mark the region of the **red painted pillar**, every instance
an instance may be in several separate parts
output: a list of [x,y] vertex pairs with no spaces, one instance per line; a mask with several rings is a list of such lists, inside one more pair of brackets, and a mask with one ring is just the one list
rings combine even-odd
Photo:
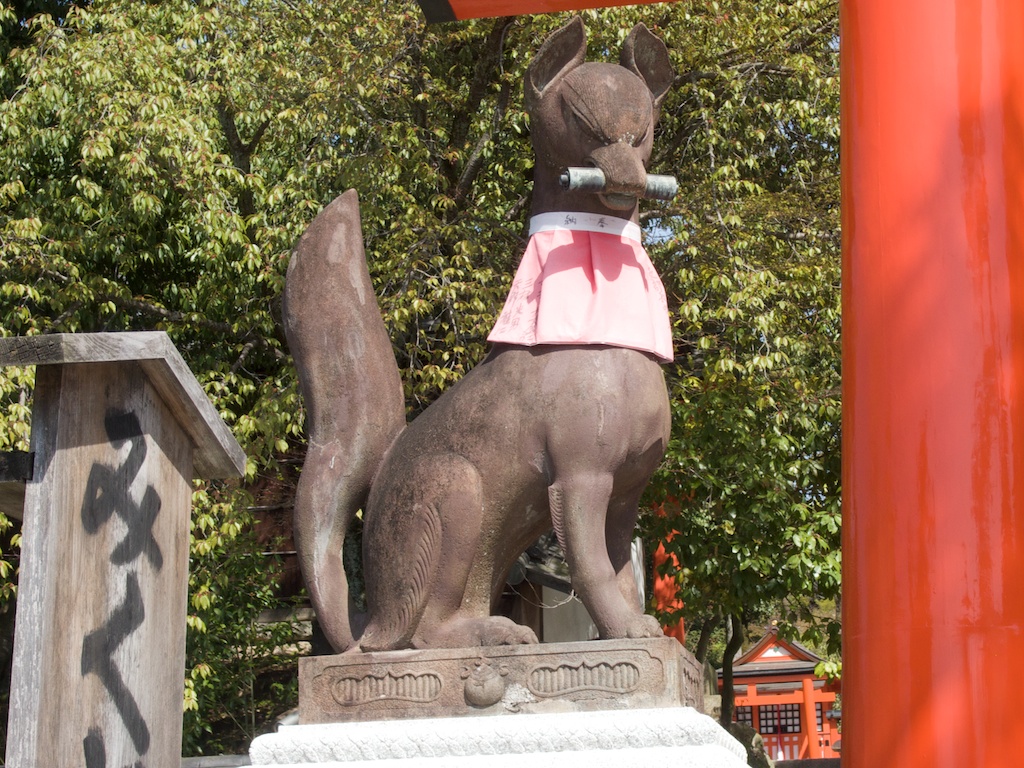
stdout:
[[844,592],[843,768],[1007,768],[1019,766],[1024,723],[1020,715],[1019,681],[1024,675],[1024,3],[1019,0],[842,0],[844,315]]
[[807,752],[801,751],[801,758],[817,759],[822,757],[822,751],[817,727],[816,704],[812,677],[804,677],[801,682],[801,690],[803,698],[801,703],[802,717],[804,724],[804,731],[807,736]]

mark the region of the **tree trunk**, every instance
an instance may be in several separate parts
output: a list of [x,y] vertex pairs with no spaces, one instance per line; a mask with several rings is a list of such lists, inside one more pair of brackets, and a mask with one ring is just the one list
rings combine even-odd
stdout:
[[696,647],[695,658],[703,665],[706,661],[711,639],[714,632],[717,627],[720,619],[717,615],[706,619],[702,624]]
[[720,724],[728,730],[733,719],[734,701],[733,666],[733,660],[742,648],[744,637],[743,625],[741,616],[735,614],[728,617],[729,626],[731,631],[724,653],[722,673],[721,704]]

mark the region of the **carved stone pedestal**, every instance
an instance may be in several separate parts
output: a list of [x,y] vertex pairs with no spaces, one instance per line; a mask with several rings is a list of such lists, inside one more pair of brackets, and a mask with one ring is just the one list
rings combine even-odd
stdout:
[[301,659],[300,664],[300,723],[254,740],[249,751],[253,765],[281,768],[303,765],[386,768],[510,768],[547,766],[593,768],[613,767],[742,768],[746,763],[744,749],[713,720],[697,711],[703,702],[702,668],[675,639],[660,638],[344,655]]
[[303,658],[300,662],[300,722],[304,724],[408,718],[651,708],[673,706],[703,707],[702,671],[698,663],[674,638],[657,638],[454,649],[416,650]]

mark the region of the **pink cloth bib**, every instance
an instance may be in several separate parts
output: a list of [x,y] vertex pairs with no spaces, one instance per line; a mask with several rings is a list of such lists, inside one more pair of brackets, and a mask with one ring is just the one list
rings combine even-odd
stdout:
[[606,344],[651,352],[664,362],[673,361],[672,335],[664,287],[642,244],[639,225],[622,219],[594,214],[557,212],[531,217],[530,238],[505,304],[487,341],[526,346],[542,344]]

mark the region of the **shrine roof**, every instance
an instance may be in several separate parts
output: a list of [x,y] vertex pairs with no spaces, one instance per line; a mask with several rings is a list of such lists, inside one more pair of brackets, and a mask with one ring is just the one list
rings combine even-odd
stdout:
[[[747,651],[733,661],[733,674],[734,678],[770,675],[800,675],[812,673],[822,658],[801,644],[781,637],[777,627],[771,627],[762,638]],[[717,670],[720,677],[722,670]]]

